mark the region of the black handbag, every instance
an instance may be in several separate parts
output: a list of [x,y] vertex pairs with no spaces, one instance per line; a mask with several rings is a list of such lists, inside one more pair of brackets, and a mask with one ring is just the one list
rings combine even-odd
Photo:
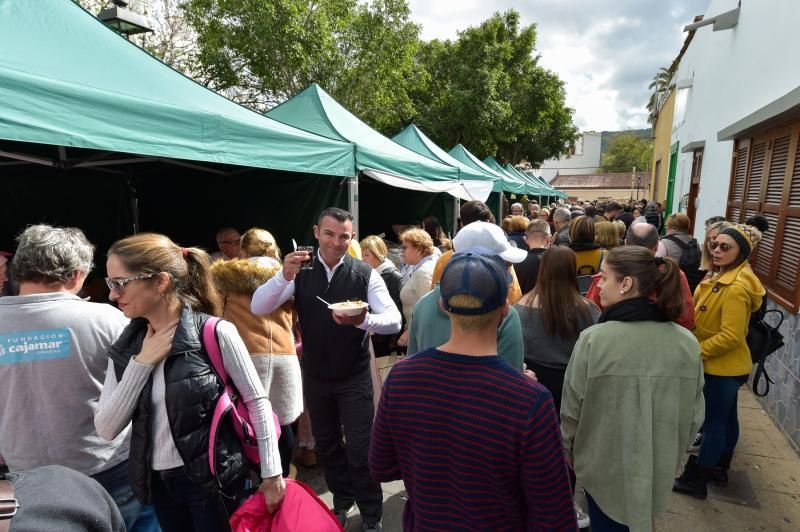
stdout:
[[[774,383],[767,374],[765,367],[765,359],[784,345],[784,338],[779,329],[785,318],[784,313],[779,309],[766,310],[765,305],[751,316],[746,340],[753,364],[757,366],[753,381],[753,390],[756,396],[763,397],[768,394],[770,385]],[[775,326],[771,324],[764,318],[772,312],[780,317]],[[766,380],[763,393],[759,392],[759,383],[762,377]]]

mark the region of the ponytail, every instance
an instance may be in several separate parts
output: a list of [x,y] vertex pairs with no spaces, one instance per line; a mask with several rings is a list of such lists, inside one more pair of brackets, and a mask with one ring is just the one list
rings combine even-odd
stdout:
[[219,316],[221,308],[220,298],[213,282],[210,270],[210,259],[206,252],[198,248],[181,248],[164,235],[153,233],[140,233],[115,242],[109,250],[108,255],[116,255],[129,271],[144,274],[166,272],[170,278],[170,290],[181,303],[195,311]]
[[610,249],[605,261],[619,280],[630,276],[634,281],[634,286],[641,296],[646,297],[655,292],[657,295],[655,304],[668,320],[673,321],[683,312],[684,301],[680,270],[678,264],[671,258],[655,257],[653,251],[639,246],[623,246]]
[[683,310],[685,304],[681,279],[680,268],[678,264],[671,258],[654,257],[654,264],[657,269],[656,283],[654,288],[657,295],[655,304],[670,321],[673,321],[679,317]]
[[221,316],[221,304],[220,297],[213,282],[210,266],[210,260],[208,254],[200,248],[185,248],[185,258],[187,266],[187,276],[186,283],[178,290],[176,282],[176,295],[183,304],[198,312],[202,312],[214,316]]

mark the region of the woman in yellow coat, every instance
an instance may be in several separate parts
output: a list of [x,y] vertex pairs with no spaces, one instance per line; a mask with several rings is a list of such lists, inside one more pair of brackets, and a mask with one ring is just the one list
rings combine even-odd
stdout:
[[705,376],[704,392],[706,413],[703,428],[703,437],[698,458],[691,456],[682,475],[675,481],[674,490],[702,499],[707,497],[706,482],[713,480],[727,482],[727,472],[739,435],[737,408],[738,390],[748,378],[752,368],[751,356],[746,341],[750,315],[761,307],[765,290],[746,260],[761,238],[761,232],[755,226],[740,224],[723,229],[710,245],[713,255],[713,266],[720,270],[699,284],[694,294],[696,326],[695,335],[700,344]]

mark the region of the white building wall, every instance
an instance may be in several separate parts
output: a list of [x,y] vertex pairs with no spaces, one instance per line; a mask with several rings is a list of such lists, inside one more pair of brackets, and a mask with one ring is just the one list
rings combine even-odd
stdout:
[[[699,28],[679,64],[676,81],[679,85],[686,80],[692,80],[692,87],[679,90],[673,122],[672,145],[678,140],[680,149],[691,142],[705,141],[701,179],[697,208],[696,236],[703,237],[703,221],[712,216],[725,214],[730,178],[733,141],[717,142],[717,132],[800,86],[800,70],[793,56],[800,47],[800,11],[796,2],[784,0],[743,0],[738,25],[732,29],[714,32],[711,25]],[[683,195],[689,193],[692,153],[680,153],[677,168],[672,206],[676,210]],[[712,0],[704,18],[709,18],[737,7],[737,0]],[[681,98],[685,98],[685,112],[681,112]]]
[[543,162],[540,168],[536,173],[541,172],[541,176],[549,183],[556,175],[568,175],[587,174],[595,172],[600,167],[601,151],[601,133],[593,132],[584,132],[576,143],[576,151],[575,155],[562,157],[561,159],[550,159]]

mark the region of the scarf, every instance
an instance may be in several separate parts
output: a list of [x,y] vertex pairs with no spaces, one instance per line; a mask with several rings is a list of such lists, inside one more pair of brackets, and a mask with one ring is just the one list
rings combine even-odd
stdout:
[[645,297],[640,297],[622,301],[607,308],[605,310],[598,319],[598,323],[603,323],[609,321],[633,322],[638,321],[650,321],[665,322],[669,321],[655,304],[651,302]]

